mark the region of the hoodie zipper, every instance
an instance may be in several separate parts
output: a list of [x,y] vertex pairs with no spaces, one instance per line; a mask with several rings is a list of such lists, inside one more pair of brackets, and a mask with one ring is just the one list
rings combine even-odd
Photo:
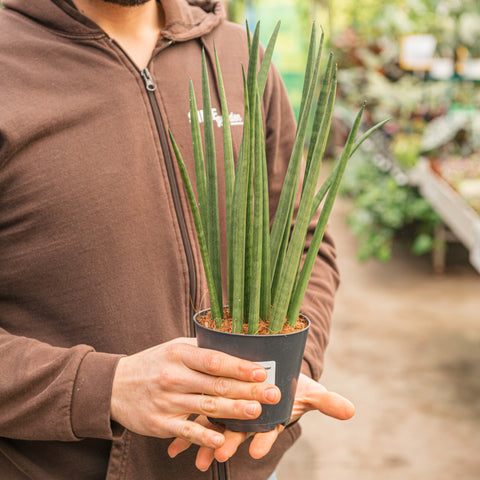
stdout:
[[172,194],[176,214],[180,229],[183,244],[186,256],[188,268],[190,284],[190,301],[189,307],[190,319],[189,324],[191,336],[194,332],[193,319],[196,292],[196,276],[193,252],[189,237],[182,205],[181,202],[179,188],[175,173],[174,165],[170,149],[169,149],[165,127],[161,115],[157,99],[154,93],[157,87],[147,66],[140,73],[143,79],[153,114],[166,166],[167,174]]
[[215,461],[217,469],[218,480],[227,480],[226,468],[226,464],[224,463],[219,462]]
[[179,188],[175,173],[174,162],[170,151],[165,128],[161,115],[159,105],[155,93],[157,87],[148,68],[153,58],[166,48],[173,44],[173,40],[169,42],[160,49],[156,51],[145,68],[141,71],[120,44],[112,38],[108,39],[119,49],[132,65],[142,78],[147,94],[152,111],[167,171],[167,175],[172,196],[176,215],[179,226],[187,262],[190,285],[189,319],[189,332],[190,336],[194,336],[194,325],[193,320],[194,310],[194,306],[196,302],[196,292],[197,282],[193,252],[189,237],[183,209],[181,201]]

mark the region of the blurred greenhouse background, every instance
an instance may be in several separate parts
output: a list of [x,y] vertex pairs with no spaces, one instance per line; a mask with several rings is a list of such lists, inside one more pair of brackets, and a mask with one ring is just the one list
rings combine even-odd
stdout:
[[[339,89],[333,133],[329,153],[334,157],[336,147],[342,144],[355,107],[365,100],[368,104],[364,128],[387,117],[392,119],[384,128],[350,164],[342,193],[353,198],[354,207],[347,217],[358,242],[357,258],[364,260],[373,257],[383,261],[391,260],[393,241],[401,238],[415,256],[434,252],[434,268],[441,272],[445,267],[445,254],[450,240],[459,241],[467,248],[473,265],[480,271],[480,223],[474,220],[480,211],[480,68],[480,6],[477,0],[390,0],[386,1],[280,0],[243,1],[231,0],[227,5],[230,18],[239,23],[261,21],[264,43],[278,19],[283,21],[274,61],[282,74],[295,110],[301,93],[302,73],[306,59],[306,44],[312,20],[323,26],[327,40],[327,48],[333,51],[339,67]],[[449,185],[453,191],[423,192],[436,188],[437,176]],[[458,225],[458,203],[461,207],[465,225]]]

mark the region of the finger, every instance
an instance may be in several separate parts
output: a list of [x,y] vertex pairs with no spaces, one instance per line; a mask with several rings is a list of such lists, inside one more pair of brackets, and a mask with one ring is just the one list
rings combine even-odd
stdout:
[[301,374],[299,378],[299,382],[296,395],[292,413],[292,420],[297,419],[305,413],[311,410],[317,410],[324,414],[340,420],[345,420],[351,418],[355,412],[355,407],[349,400],[336,393],[327,391],[325,387],[317,382]]
[[[279,435],[284,429],[283,425],[278,425],[273,431],[256,433],[250,445],[249,450],[250,455],[255,459],[259,459],[265,456],[269,452]],[[227,439],[225,439],[225,442],[221,448],[225,445]]]
[[[210,467],[212,463],[215,458],[214,456],[215,450],[211,448],[205,447],[200,447],[197,453],[195,464],[197,468],[201,471],[207,471]],[[199,417],[200,421],[211,428],[212,428],[223,433],[225,431],[225,427],[222,424],[214,425],[205,417]]]
[[313,404],[321,413],[340,420],[346,420],[352,418],[355,413],[355,407],[351,402],[342,396],[334,392],[327,392],[321,393]]
[[181,343],[197,346],[197,339],[194,337],[178,337],[169,341],[168,343],[173,344],[177,344]]
[[256,401],[233,400],[215,396],[191,394],[171,394],[168,398],[168,402],[170,411],[175,414],[183,414],[187,412],[191,414],[203,415],[216,418],[247,419],[256,419],[261,413],[262,409],[260,403]]
[[217,448],[214,453],[215,459],[220,462],[225,462],[235,454],[240,444],[244,442],[252,434],[244,432],[235,432],[228,430],[224,430],[224,436],[225,440],[221,447]]
[[172,436],[183,440],[189,443],[215,449],[220,447],[225,441],[223,434],[211,429],[205,427],[196,422],[187,420],[185,421],[171,421],[169,428],[172,433]]
[[210,467],[214,459],[214,454],[215,450],[210,448],[204,447],[200,447],[197,453],[195,464],[198,469],[203,472],[207,471]]
[[[167,450],[168,455],[173,458],[188,449],[192,444],[192,442],[182,438],[175,438],[169,446]],[[200,416],[195,419],[195,423],[197,423],[206,428],[222,433],[225,428],[221,425],[215,425],[210,422],[205,416]],[[201,447],[202,449],[207,447]],[[212,455],[213,458],[213,452]]]
[[281,397],[281,393],[277,386],[264,383],[256,383],[244,382],[229,378],[212,376],[197,371],[193,376],[191,370],[185,369],[184,373],[179,375],[175,374],[175,379],[172,383],[178,391],[186,393],[199,393],[233,399],[254,400],[264,404],[275,404],[279,402]]
[[205,393],[210,395],[233,399],[254,400],[264,404],[275,404],[279,402],[281,397],[281,393],[278,387],[264,383],[249,383],[223,377],[215,377],[206,375],[202,375],[203,385],[203,389],[201,393]]
[[182,357],[183,362],[188,368],[219,377],[226,377],[249,382],[264,382],[267,376],[266,370],[255,363],[245,360],[220,352],[208,349],[198,348],[188,345],[184,345],[184,354]]
[[355,408],[353,404],[342,396],[333,392],[324,391],[326,392],[317,392],[306,397],[296,397],[291,419],[295,420],[309,411],[313,410],[317,410],[326,415],[341,420],[346,420],[352,418],[355,412]]
[[170,458],[174,458],[181,453],[187,450],[192,444],[192,442],[179,438],[175,438],[170,444],[167,449],[167,452]]
[[[214,459],[214,454],[215,450],[212,448],[201,446],[197,453],[195,464],[200,471],[207,471]],[[191,442],[177,437],[169,446],[167,450],[170,457],[173,458],[189,448],[192,444]],[[194,421],[203,426],[216,431],[222,432],[225,428],[221,425],[213,425],[205,416],[200,416]]]

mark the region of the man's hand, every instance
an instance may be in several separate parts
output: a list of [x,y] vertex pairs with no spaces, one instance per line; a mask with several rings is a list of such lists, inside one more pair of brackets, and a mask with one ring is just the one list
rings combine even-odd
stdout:
[[[352,417],[355,411],[354,406],[345,398],[335,393],[327,391],[322,385],[301,373],[299,380],[291,418],[291,422],[295,421],[308,411],[317,410],[326,415],[342,420],[346,420]],[[249,450],[250,455],[258,460],[268,453],[279,435],[283,430],[284,426],[278,425],[273,431],[253,434],[240,432],[234,432],[227,430],[223,431],[225,442],[219,447],[215,448],[201,447],[198,452],[196,459],[196,465],[199,470],[206,471],[214,459],[220,462],[224,462],[233,456],[241,443],[254,434]],[[177,438],[169,445],[168,452],[170,456],[174,457],[188,448],[192,444],[184,439]],[[202,416],[196,420],[199,425],[210,428],[214,428],[206,418]]]
[[280,400],[280,392],[277,387],[262,382],[266,379],[266,371],[254,363],[236,358],[220,352],[198,348],[194,339],[181,338],[149,349],[134,355],[125,357],[120,360],[114,377],[111,404],[111,418],[132,431],[142,435],[163,438],[176,437],[190,444],[195,443],[209,449],[218,449],[225,443],[225,436],[216,429],[187,419],[192,414],[223,418],[252,419],[258,417],[262,411],[260,403],[275,404]]

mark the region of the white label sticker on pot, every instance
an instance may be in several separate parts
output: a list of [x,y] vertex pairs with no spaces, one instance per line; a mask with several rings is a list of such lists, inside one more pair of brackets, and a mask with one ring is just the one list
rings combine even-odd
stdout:
[[257,364],[261,366],[265,369],[267,373],[267,377],[264,383],[268,383],[274,385],[275,385],[275,381],[276,363],[275,361],[268,361],[264,362],[256,362]]

